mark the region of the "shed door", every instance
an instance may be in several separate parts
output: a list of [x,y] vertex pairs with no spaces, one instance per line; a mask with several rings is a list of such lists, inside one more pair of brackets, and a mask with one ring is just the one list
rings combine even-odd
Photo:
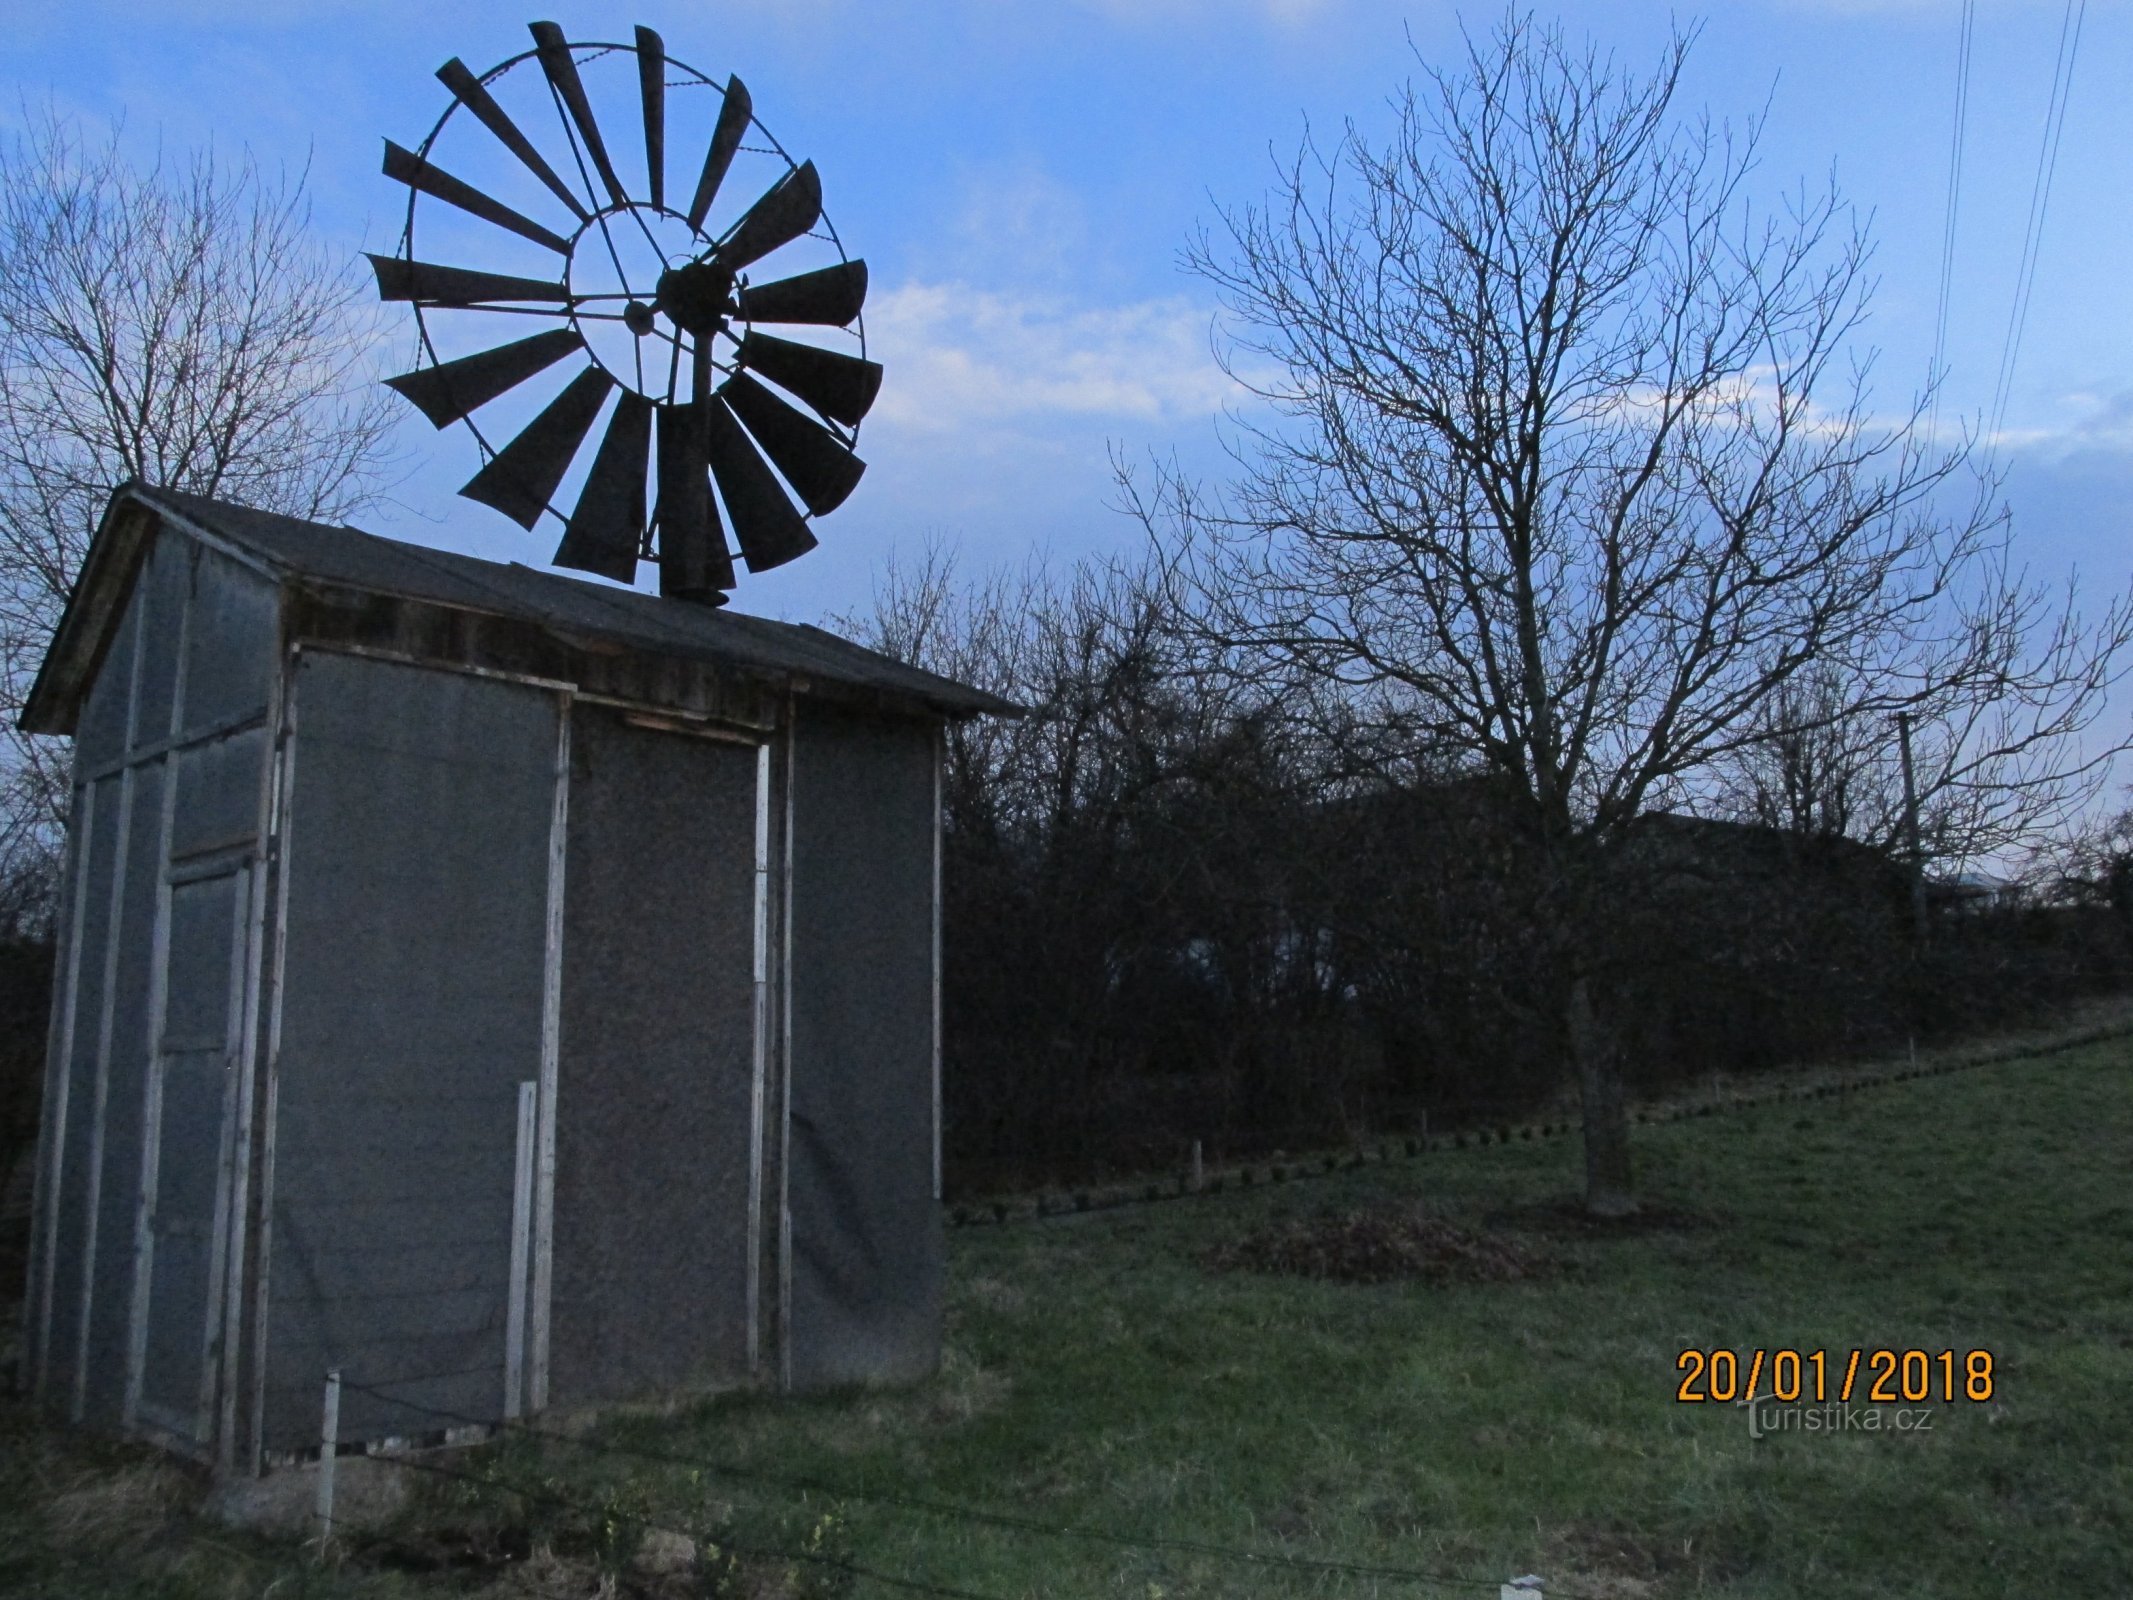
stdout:
[[561,995],[555,1205],[552,1404],[569,1407],[745,1378],[751,1361],[756,1237],[751,1226],[758,1130],[754,989],[759,750],[637,727],[602,709],[580,706],[573,717]]
[[175,875],[169,891],[160,1042],[148,1091],[147,1149],[143,1172],[143,1243],[135,1354],[140,1416],[184,1440],[207,1442],[213,1394],[213,1354],[229,1166],[230,1097],[238,1077],[246,946],[243,917],[250,900],[251,866],[248,860]]

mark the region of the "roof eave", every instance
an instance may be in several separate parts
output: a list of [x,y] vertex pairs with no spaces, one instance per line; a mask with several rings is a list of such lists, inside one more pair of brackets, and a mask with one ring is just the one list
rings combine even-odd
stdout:
[[18,719],[17,728],[31,734],[69,735],[74,732],[79,710],[119,622],[143,555],[164,512],[138,492],[139,484],[130,481],[114,490],[92,539],[81,570]]
[[[507,604],[492,608],[372,583],[354,583],[289,567],[275,552],[220,524],[208,528],[182,504],[169,502],[151,486],[132,480],[113,491],[17,725],[28,733],[66,735],[74,732],[81,707],[120,621],[143,557],[158,526],[167,525],[274,581],[304,589],[351,590],[461,611],[472,611],[540,624]],[[639,639],[635,647],[718,662],[743,675],[784,682],[789,691],[863,701],[956,723],[983,715],[1021,716],[1025,708],[990,693],[920,669],[909,669],[886,682],[861,678],[753,661],[743,651],[670,641],[662,645]],[[827,635],[838,646],[851,649],[850,642]]]

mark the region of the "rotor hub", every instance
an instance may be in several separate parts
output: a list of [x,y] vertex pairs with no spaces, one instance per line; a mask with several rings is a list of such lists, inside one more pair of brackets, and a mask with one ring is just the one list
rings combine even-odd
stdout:
[[654,297],[656,306],[680,328],[700,338],[716,333],[735,309],[733,304],[734,274],[712,261],[694,260],[666,270],[660,275]]
[[[571,239],[564,279],[572,298],[571,315],[595,361],[618,382],[658,404],[687,399],[688,379],[680,378],[700,346],[718,373],[730,366],[732,345],[739,333],[735,280],[714,266],[713,239],[678,215],[650,204],[635,203],[595,213]],[[678,370],[672,356],[678,345],[683,355]]]

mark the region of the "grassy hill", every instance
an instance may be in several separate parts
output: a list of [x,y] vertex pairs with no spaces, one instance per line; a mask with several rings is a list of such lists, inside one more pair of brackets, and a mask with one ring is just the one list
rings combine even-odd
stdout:
[[[592,1594],[607,1570],[615,1593],[894,1594],[855,1568],[989,1596],[1489,1595],[1512,1574],[1540,1573],[1551,1596],[1984,1596],[2133,1593],[2133,1039],[2119,1039],[1821,1099],[1642,1127],[1637,1144],[1650,1213],[1630,1226],[1595,1230],[1559,1204],[1576,1183],[1576,1139],[1462,1150],[1188,1201],[953,1233],[947,1368],[922,1390],[800,1401],[731,1396],[669,1414],[615,1418],[577,1442],[531,1440],[439,1458],[408,1515],[325,1570],[292,1572],[286,1548],[198,1529],[183,1484],[131,1451],[85,1450],[9,1410],[0,1442],[0,1587],[63,1594],[190,1593],[299,1595]],[[1853,1348],[1943,1351],[1992,1353],[1990,1399],[1869,1407],[1863,1366],[1848,1428],[1813,1432],[1735,1404],[1679,1402],[1683,1350],[1825,1350],[1833,1389]],[[714,1577],[654,1576],[629,1564],[645,1519],[719,1543]],[[940,1514],[910,1502],[982,1508],[1070,1535]],[[1285,1566],[1282,1558],[1427,1572],[1432,1579]]]

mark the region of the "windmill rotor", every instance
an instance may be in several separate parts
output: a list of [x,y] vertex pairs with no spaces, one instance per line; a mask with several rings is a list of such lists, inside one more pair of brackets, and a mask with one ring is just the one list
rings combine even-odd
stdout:
[[[553,564],[631,583],[642,560],[658,564],[663,595],[720,605],[735,582],[735,554],[751,573],[773,569],[815,547],[814,521],[844,503],[866,468],[855,450],[859,426],[879,391],[881,369],[864,351],[865,262],[849,257],[823,212],[820,176],[811,161],[795,162],[759,122],[738,77],[720,84],[668,56],[659,34],[640,26],[629,43],[571,42],[554,23],[534,22],[532,48],[479,76],[455,58],[437,72],[452,101],[419,148],[386,141],[383,172],[408,190],[407,220],[396,256],[371,256],[381,299],[412,305],[422,359],[414,370],[385,380],[439,429],[463,423],[476,438],[484,463],[459,492],[534,530],[551,517],[561,528]],[[697,114],[716,96],[685,210],[669,181],[678,110]],[[633,114],[603,128],[596,108],[632,95]],[[607,59],[634,58],[626,81]]]

